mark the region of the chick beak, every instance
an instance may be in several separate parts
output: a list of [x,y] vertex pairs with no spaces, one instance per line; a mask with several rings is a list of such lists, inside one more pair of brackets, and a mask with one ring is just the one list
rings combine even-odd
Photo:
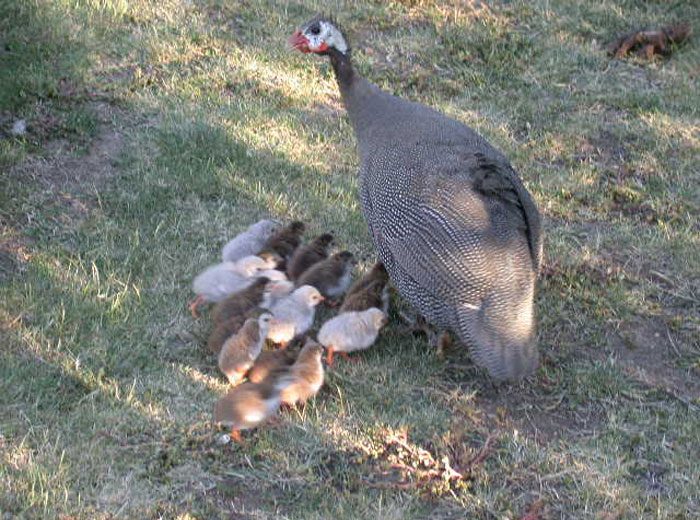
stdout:
[[309,48],[309,42],[307,38],[302,34],[300,30],[296,30],[291,36],[288,41],[293,48],[307,54],[312,51]]

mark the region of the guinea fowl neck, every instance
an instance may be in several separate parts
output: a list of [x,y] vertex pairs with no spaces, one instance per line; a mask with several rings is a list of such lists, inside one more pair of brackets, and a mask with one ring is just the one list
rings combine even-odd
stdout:
[[365,117],[364,113],[368,107],[366,102],[367,97],[372,91],[370,84],[355,71],[349,53],[344,54],[332,48],[329,51],[330,59],[339,87],[343,102],[353,125],[357,132]]
[[328,52],[333,69],[341,92],[351,89],[356,76],[349,53],[344,54],[334,48],[331,47]]

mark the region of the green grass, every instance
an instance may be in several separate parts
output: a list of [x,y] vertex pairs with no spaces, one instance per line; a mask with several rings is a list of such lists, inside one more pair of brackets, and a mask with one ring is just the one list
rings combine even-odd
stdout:
[[[601,49],[618,34],[636,28],[699,18],[696,2],[564,1],[492,2],[489,8],[449,2],[237,2],[230,0],[98,1],[0,1],[0,512],[31,518],[230,518],[234,511],[244,518],[518,518],[539,502],[543,518],[688,518],[700,516],[700,323],[699,316],[700,45],[696,36],[663,61],[610,60]],[[338,364],[318,398],[297,412],[282,412],[280,424],[249,433],[245,447],[219,446],[210,419],[213,402],[227,388],[204,348],[208,324],[191,320],[186,308],[192,276],[217,259],[223,242],[258,218],[305,219],[314,233],[333,229],[342,245],[371,260],[372,250],[357,199],[355,142],[327,62],[289,51],[285,40],[295,27],[320,9],[335,13],[353,43],[358,70],[383,88],[435,107],[476,128],[509,156],[545,214],[547,259],[538,294],[542,368],[522,385],[494,388],[458,348],[439,359],[423,340],[403,332],[396,319],[360,364]],[[465,474],[461,481],[430,480],[401,490],[393,464],[414,467],[414,476],[445,472],[443,457]],[[10,136],[12,122],[24,118],[30,127],[25,136]]]

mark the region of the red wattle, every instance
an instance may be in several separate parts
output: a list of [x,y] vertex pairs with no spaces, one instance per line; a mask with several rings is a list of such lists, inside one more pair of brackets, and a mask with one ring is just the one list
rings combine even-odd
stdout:
[[298,30],[293,33],[289,39],[289,44],[294,48],[302,52],[307,53],[311,52],[309,48],[309,43],[307,38]]

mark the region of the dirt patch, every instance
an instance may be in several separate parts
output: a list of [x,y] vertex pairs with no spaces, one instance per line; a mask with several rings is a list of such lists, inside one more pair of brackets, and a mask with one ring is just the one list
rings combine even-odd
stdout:
[[567,407],[565,394],[544,394],[541,387],[527,388],[519,386],[508,387],[487,389],[479,395],[475,404],[483,410],[488,420],[502,429],[515,430],[542,445],[560,439],[572,439],[591,435],[599,429],[605,417],[604,410],[596,406],[578,407],[571,409]]
[[52,141],[46,145],[47,157],[30,157],[14,169],[13,174],[18,178],[28,178],[44,187],[55,191],[56,195],[61,195],[68,203],[74,198],[69,195],[75,195],[88,193],[92,187],[101,185],[115,174],[115,161],[123,147],[123,136],[113,129],[105,129],[93,140],[85,156],[77,156],[69,150],[69,144],[63,140]]
[[[557,383],[549,380],[543,375],[527,380],[520,384],[495,385],[484,373],[472,364],[466,364],[450,360],[441,376],[442,380],[437,386],[441,386],[443,396],[451,395],[456,391],[463,396],[470,396],[465,406],[449,398],[451,408],[475,427],[485,432],[514,431],[542,445],[560,439],[573,439],[591,435],[600,429],[605,417],[605,409],[592,403],[588,406],[570,406],[567,400],[566,390],[557,389]],[[550,359],[543,357],[542,363],[553,363]]]
[[700,402],[700,373],[694,368],[682,369],[677,366],[677,361],[682,355],[680,348],[666,324],[661,318],[636,318],[622,323],[616,332],[613,342],[613,354],[623,371],[634,380],[646,387],[658,389],[682,399],[687,402]]

